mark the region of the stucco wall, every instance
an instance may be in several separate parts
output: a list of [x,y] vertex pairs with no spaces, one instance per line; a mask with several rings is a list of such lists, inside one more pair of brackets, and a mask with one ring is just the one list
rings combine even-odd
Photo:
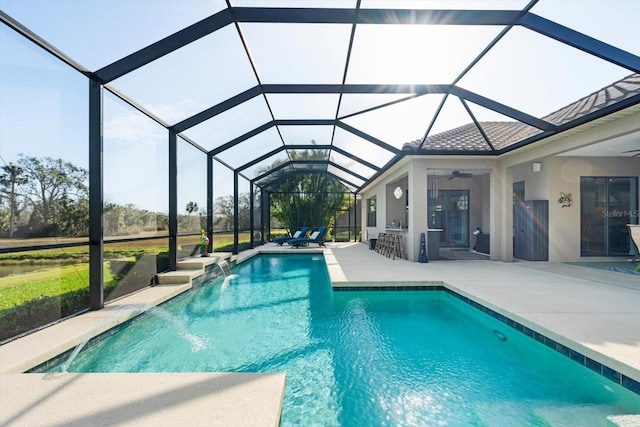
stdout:
[[[407,228],[405,216],[405,199],[407,192],[412,193],[414,191],[408,191],[408,177],[403,175],[399,180],[390,182],[386,184],[386,198],[387,202],[386,209],[386,220],[385,225],[391,225],[392,221],[401,222],[403,228]],[[394,195],[394,190],[399,186],[403,193],[398,200]]]
[[[576,261],[580,259],[580,176],[638,176],[640,172],[640,159],[636,158],[590,157],[551,157],[545,160],[550,166],[548,174],[549,178],[548,192],[550,196],[549,211],[549,261]],[[571,193],[573,202],[572,207],[564,208],[558,202],[559,192]]]
[[542,168],[540,172],[533,172],[533,162],[529,162],[513,167],[513,183],[523,181],[525,182],[525,200],[549,200],[549,171],[551,167],[549,163],[545,159],[538,161],[542,164]]
[[[580,261],[580,178],[584,176],[638,176],[640,169],[640,158],[549,156],[538,160],[542,163],[542,171],[535,173],[530,162],[519,165],[513,167],[513,182],[525,181],[525,200],[549,200],[549,261],[555,262],[564,261]],[[558,201],[561,192],[572,195],[572,207],[563,207]]]
[[[387,184],[397,181],[399,178],[408,174],[409,168],[408,161],[405,164],[400,166],[379,179],[377,183],[362,194],[363,201],[362,208],[363,227],[365,231],[363,234],[363,241],[368,241],[372,238],[377,238],[378,234],[385,232],[385,225],[393,218],[387,218],[387,197],[393,197],[391,193],[387,196]],[[367,215],[367,204],[366,200],[375,195],[377,199],[376,227],[372,227],[368,226],[366,221]]]
[[[362,206],[363,219],[366,218],[366,198],[377,195],[377,227],[365,227],[369,238],[377,236],[393,218],[387,218],[386,204],[387,196],[387,184],[407,175],[409,194],[409,231],[407,235],[408,251],[414,259],[418,251],[419,234],[427,229],[427,190],[431,188],[429,171],[436,169],[485,171],[489,173],[477,173],[473,178],[448,180],[445,176],[438,178],[438,189],[468,189],[470,193],[470,234],[478,227],[491,236],[491,259],[507,261],[512,260],[513,219],[512,204],[512,186],[514,182],[525,181],[525,200],[549,200],[549,261],[580,261],[580,176],[640,176],[640,158],[620,157],[574,157],[560,155],[564,152],[584,147],[590,144],[637,132],[640,125],[640,112],[633,108],[625,115],[591,124],[583,129],[577,129],[542,142],[532,147],[496,158],[465,158],[441,156],[417,157],[409,156],[399,162],[382,176],[362,194],[364,202]],[[558,202],[559,192],[572,193],[573,207],[563,209]],[[533,172],[533,162],[541,162],[540,172]],[[473,235],[469,243],[473,246]]]

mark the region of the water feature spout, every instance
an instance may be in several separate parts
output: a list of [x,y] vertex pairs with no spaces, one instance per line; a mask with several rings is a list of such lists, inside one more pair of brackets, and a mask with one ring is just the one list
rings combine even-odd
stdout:
[[239,276],[236,274],[231,274],[231,268],[229,264],[226,260],[223,260],[216,264],[221,271],[224,276],[224,279],[220,289],[225,290],[228,286],[230,281],[234,279]]
[[226,278],[230,273],[231,268],[226,260],[221,260],[216,264],[220,269],[222,273]]

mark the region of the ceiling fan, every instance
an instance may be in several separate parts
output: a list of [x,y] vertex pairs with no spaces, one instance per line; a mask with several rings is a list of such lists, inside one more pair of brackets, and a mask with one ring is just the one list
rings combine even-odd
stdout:
[[473,177],[473,174],[472,173],[468,173],[457,171],[459,170],[454,170],[449,177],[449,180],[451,180],[455,178],[469,178]]
[[632,150],[624,151],[621,153],[626,153],[637,152],[637,154],[635,154],[631,157],[636,157],[640,156],[640,149],[636,150]]

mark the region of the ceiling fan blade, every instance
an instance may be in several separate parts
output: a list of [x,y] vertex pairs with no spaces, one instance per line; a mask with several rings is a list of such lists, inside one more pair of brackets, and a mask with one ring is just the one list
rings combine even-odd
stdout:
[[449,177],[449,180],[451,180],[455,178],[469,178],[473,177],[473,174],[471,173],[461,172],[457,170],[454,170]]

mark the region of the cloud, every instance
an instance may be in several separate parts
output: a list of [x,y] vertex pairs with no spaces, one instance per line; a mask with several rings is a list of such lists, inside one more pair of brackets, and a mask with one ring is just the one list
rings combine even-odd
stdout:
[[[168,138],[168,131],[162,126],[138,111],[131,110],[124,113],[115,115],[108,117],[105,121],[103,130],[105,139],[115,139],[129,143],[137,143],[145,145],[154,145],[160,143],[166,142]],[[167,123],[172,124],[176,123],[194,114],[203,110],[208,107],[194,101],[186,100],[174,105],[168,105],[164,104],[154,105],[145,105],[146,109]]]
[[168,131],[164,128],[138,112],[131,112],[123,115],[119,115],[111,117],[105,122],[103,131],[105,139],[114,139],[129,143],[137,143],[152,146],[167,140]]

